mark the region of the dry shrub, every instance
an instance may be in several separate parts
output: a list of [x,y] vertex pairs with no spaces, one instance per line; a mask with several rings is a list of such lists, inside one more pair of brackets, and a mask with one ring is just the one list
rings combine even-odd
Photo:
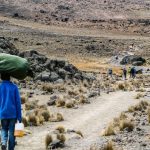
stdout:
[[73,108],[74,106],[74,102],[70,101],[72,102],[66,102],[65,107],[68,108]]
[[57,121],[64,121],[63,115],[61,113],[57,113],[57,119],[56,117]]
[[141,93],[138,93],[135,98],[135,99],[139,99],[145,96]]
[[137,92],[145,92],[147,91],[143,88],[140,88],[135,91]]
[[135,110],[134,106],[130,106],[128,109],[128,112],[132,113],[132,112],[136,111]]
[[39,115],[37,116],[38,120],[38,123],[42,125],[43,125],[45,120],[43,116]]
[[26,118],[24,117],[22,117],[22,122],[26,128],[28,126],[28,122]]
[[106,129],[104,131],[102,135],[104,136],[108,136],[115,135],[114,127],[113,126],[111,122]]
[[54,86],[53,85],[49,83],[49,84],[46,83],[42,85],[42,90],[48,92],[53,93],[54,91]]
[[41,115],[41,117],[42,115],[45,121],[49,121],[50,116],[50,112],[47,110],[42,110]]
[[21,104],[25,104],[27,101],[27,97],[23,96],[21,96]]
[[85,96],[84,95],[80,95],[79,102],[81,104],[85,104],[87,101]]
[[59,131],[59,133],[64,133],[65,131],[65,130],[64,126],[59,126],[55,129]]
[[79,91],[77,89],[75,90],[76,89],[72,90],[69,89],[68,91],[68,95],[73,96],[75,96],[79,95]]
[[125,87],[124,83],[119,83],[118,86],[118,90],[125,90]]
[[38,101],[29,101],[31,102],[27,101],[29,102],[25,103],[25,110],[30,110],[34,109],[38,107],[37,102]]
[[29,115],[28,117],[28,121],[30,126],[38,126],[38,118],[34,115]]
[[81,131],[79,130],[77,131],[74,132],[82,137],[84,137]]
[[125,120],[120,120],[120,124],[119,128],[120,126],[120,131],[123,131],[125,128],[129,131],[133,131],[134,127],[134,125],[131,120],[123,119]]
[[113,142],[111,141],[110,141],[104,146],[103,150],[115,150],[113,146]]
[[65,101],[61,99],[58,99],[56,102],[56,106],[58,107],[62,107],[65,106]]
[[48,134],[47,134],[45,138],[45,146],[47,150],[49,145],[49,144],[53,142],[52,136]]
[[127,115],[123,112],[122,112],[119,117],[120,121],[121,120],[127,119]]
[[38,108],[43,110],[47,110],[47,105],[38,105]]
[[66,139],[65,135],[63,134],[57,134],[57,139],[61,141],[63,143],[65,143]]

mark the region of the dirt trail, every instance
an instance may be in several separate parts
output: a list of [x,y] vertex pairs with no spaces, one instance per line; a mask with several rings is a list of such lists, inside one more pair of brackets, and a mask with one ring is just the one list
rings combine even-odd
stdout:
[[43,126],[30,128],[31,132],[32,130],[32,135],[29,135],[21,139],[18,139],[18,145],[16,149],[17,150],[23,149],[26,150],[44,150],[44,139],[46,134],[54,129],[59,125],[63,125],[66,129],[75,129],[80,130],[84,133],[84,138],[79,140],[70,140],[66,143],[67,145],[65,149],[70,150],[82,150],[89,147],[92,143],[93,144],[100,134],[100,132],[113,118],[118,116],[122,111],[127,110],[130,105],[135,105],[138,101],[134,99],[134,97],[136,93],[134,92],[123,92],[119,91],[114,93],[108,94],[103,94],[99,97],[97,99],[93,99],[91,103],[91,104],[84,105],[80,107],[77,109],[59,109],[55,107],[51,107],[50,110],[63,113],[65,120],[64,122],[56,123],[48,123]]

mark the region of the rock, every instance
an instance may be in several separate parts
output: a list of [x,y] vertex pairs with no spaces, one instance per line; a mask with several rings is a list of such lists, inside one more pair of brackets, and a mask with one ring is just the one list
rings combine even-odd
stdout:
[[49,106],[55,105],[56,100],[49,100],[47,103],[48,107]]
[[129,56],[125,56],[121,61],[120,64],[123,65],[129,64],[133,64],[137,62],[140,62],[141,66],[142,65],[147,61],[145,59],[140,56],[132,55],[127,55]]
[[82,80],[83,80],[82,74],[80,73],[75,73],[74,77],[77,79]]
[[137,66],[142,66],[143,64],[143,62],[141,61],[136,61],[132,63],[132,65]]
[[46,11],[44,10],[40,10],[40,13],[46,13]]
[[96,97],[98,94],[99,93],[92,91],[94,92],[91,92],[88,96],[88,98]]
[[54,140],[53,142],[49,144],[48,149],[49,150],[59,148],[63,148],[64,147],[64,143],[63,143],[59,140]]
[[56,84],[60,84],[64,83],[64,80],[63,79],[59,79],[54,82]]
[[10,40],[3,37],[0,37],[0,53],[5,53],[14,55],[18,55],[19,53],[19,52],[15,47],[10,41]]
[[49,81],[50,79],[50,72],[45,71],[41,73],[34,79],[44,81]]
[[59,79],[60,78],[58,74],[54,72],[51,72],[50,77],[50,81],[53,82]]
[[56,95],[52,95],[50,98],[50,99],[47,103],[48,106],[55,105],[56,100],[60,97]]
[[63,79],[65,79],[66,75],[68,74],[67,71],[63,70],[65,69],[60,68],[58,71],[58,75]]

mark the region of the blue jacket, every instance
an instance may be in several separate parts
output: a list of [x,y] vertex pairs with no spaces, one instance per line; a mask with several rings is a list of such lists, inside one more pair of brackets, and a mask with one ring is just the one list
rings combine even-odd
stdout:
[[16,85],[9,81],[5,81],[7,80],[3,81],[2,82],[0,85],[0,119],[12,119],[16,118],[19,122],[20,121],[22,120],[21,109],[21,103],[19,91]]

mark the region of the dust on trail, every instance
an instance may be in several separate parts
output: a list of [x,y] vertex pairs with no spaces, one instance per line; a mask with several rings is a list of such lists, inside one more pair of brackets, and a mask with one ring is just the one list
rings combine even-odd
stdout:
[[43,126],[37,127],[33,127],[29,128],[32,132],[32,134],[24,137],[21,139],[17,139],[18,143],[16,150],[43,150],[45,149],[44,144],[44,139],[46,134],[54,129],[59,125],[63,125],[66,129],[72,129],[81,130],[84,136],[84,138],[79,140],[73,140],[66,142],[67,146],[63,149],[72,150],[83,149],[86,147],[88,147],[95,142],[94,140],[99,138],[100,133],[104,128],[113,118],[118,116],[121,112],[127,110],[129,106],[133,105],[139,102],[136,100],[134,98],[136,94],[135,92],[124,92],[120,91],[109,94],[103,94],[99,97],[95,99],[92,100],[91,104],[89,104],[81,106],[77,109],[67,109],[52,107],[50,109],[53,113],[54,111],[58,112],[58,111],[62,113],[65,119],[65,121],[64,122],[54,123],[47,123]]

